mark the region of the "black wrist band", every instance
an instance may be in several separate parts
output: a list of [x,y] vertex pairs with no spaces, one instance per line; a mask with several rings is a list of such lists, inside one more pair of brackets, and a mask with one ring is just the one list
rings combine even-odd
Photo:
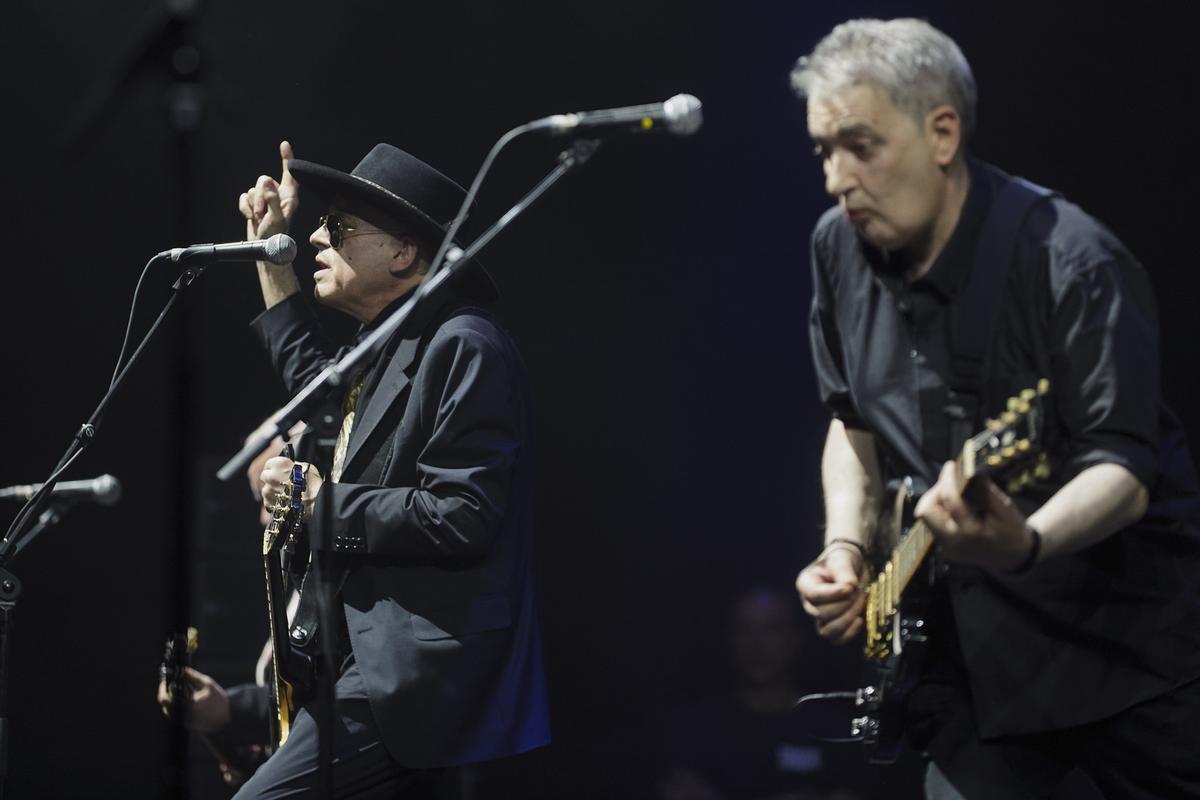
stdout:
[[1037,561],[1040,553],[1041,543],[1041,534],[1031,524],[1025,523],[1025,529],[1030,535],[1030,547],[1026,556],[1022,562],[1014,568],[1009,570],[1010,574],[1023,574],[1029,571]]
[[867,560],[867,553],[866,548],[862,543],[846,538],[838,537],[830,540],[826,543],[822,553],[827,553],[835,544],[843,544],[850,545],[857,549],[864,562]]

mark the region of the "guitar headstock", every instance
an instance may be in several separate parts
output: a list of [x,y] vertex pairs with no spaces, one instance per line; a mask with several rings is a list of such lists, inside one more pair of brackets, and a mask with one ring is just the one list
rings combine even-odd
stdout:
[[[298,464],[294,464],[289,482],[284,491],[277,496],[271,508],[271,518],[264,531],[263,546],[263,554],[266,555],[276,550],[298,531],[303,518],[303,494],[306,483],[303,468]],[[295,456],[292,444],[287,444],[281,455],[294,461]]]
[[1036,481],[1050,477],[1050,466],[1042,448],[1042,438],[1044,427],[1044,413],[1042,401],[1049,391],[1049,381],[1041,378],[1035,388],[1028,388],[1008,400],[1006,410],[994,418],[986,421],[985,429],[967,441],[963,448],[959,461],[964,482],[969,482],[978,477],[985,476],[1002,483],[1009,494],[1014,494]]
[[190,658],[196,651],[198,647],[198,630],[190,625],[185,633],[178,632],[170,636],[166,641],[163,658],[159,666],[160,679],[166,683],[170,692],[185,690],[187,685],[184,669],[190,662]]

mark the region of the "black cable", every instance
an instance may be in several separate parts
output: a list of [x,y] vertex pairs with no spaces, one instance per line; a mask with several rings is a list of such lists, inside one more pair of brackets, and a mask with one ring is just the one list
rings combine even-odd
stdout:
[[456,216],[449,226],[441,244],[434,258],[426,281],[439,271],[448,250],[453,245],[455,236],[467,217],[471,206],[496,157],[512,141],[528,132],[538,129],[535,123],[526,123],[510,130],[498,139],[489,152],[471,184]]
[[[815,701],[845,700],[858,701],[858,691],[837,691],[822,693],[814,693],[802,696],[793,705],[793,712],[800,708],[803,703]],[[864,741],[862,736],[840,737],[827,737],[805,730],[806,735],[818,741],[834,744],[857,743]]]
[[[119,357],[115,375],[102,399],[87,422],[82,425],[50,476],[38,491],[34,493],[18,513],[8,528],[4,538],[0,543],[0,565],[6,564],[17,536],[28,520],[38,513],[53,489],[59,477],[93,440],[106,408],[131,368],[163,322],[184,288],[194,280],[200,271],[187,271],[175,282],[174,292],[129,359],[121,366],[125,345]],[[160,252],[150,259],[143,271],[143,278],[153,262],[168,255]],[[134,305],[142,282],[140,278],[134,296]],[[133,307],[129,318],[133,319]]]
[[129,341],[136,310],[138,298],[145,278],[149,271],[150,266],[163,254],[160,253],[149,260],[144,267],[138,280],[133,295],[129,315],[122,343],[110,383],[110,387],[116,382]]

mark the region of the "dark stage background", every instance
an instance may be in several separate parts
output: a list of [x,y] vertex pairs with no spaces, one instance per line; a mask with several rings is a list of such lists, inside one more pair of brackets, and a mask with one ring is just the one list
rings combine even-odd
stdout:
[[[479,774],[478,797],[597,798],[649,796],[655,774],[656,721],[671,705],[717,691],[729,677],[723,653],[723,609],[732,591],[758,581],[786,586],[816,549],[819,502],[817,463],[826,417],[817,399],[806,347],[807,233],[827,202],[787,71],[838,20],[861,15],[924,15],[957,39],[974,67],[982,95],[977,154],[1061,191],[1110,224],[1151,270],[1162,307],[1165,394],[1193,431],[1200,429],[1200,393],[1192,378],[1197,278],[1194,252],[1197,170],[1189,109],[1197,76],[1190,33],[1167,4],[1123,4],[1108,12],[1049,3],[540,3],[203,2],[193,22],[169,22],[162,0],[112,3],[12,0],[4,24],[6,255],[0,321],[9,352],[0,485],[42,480],[99,398],[115,358],[135,281],[146,258],[169,246],[242,238],[235,198],[262,172],[278,176],[277,141],[289,137],[299,156],[348,169],[377,141],[393,141],[466,183],[495,138],[515,124],[552,113],[654,101],[688,90],[705,101],[706,126],[692,139],[615,139],[495,243],[485,258],[504,289],[503,311],[531,367],[538,410],[542,584],[555,731],[552,747]],[[228,684],[247,679],[264,632],[254,510],[244,483],[220,486],[212,475],[258,421],[286,400],[246,327],[261,304],[251,265],[216,265],[197,283],[111,407],[96,443],[67,477],[113,472],[125,483],[125,500],[113,509],[79,508],[11,565],[26,585],[11,646],[11,797],[168,797],[168,729],[152,700],[163,637],[179,617],[201,625],[200,666]],[[477,220],[492,220],[552,163],[561,143],[532,138],[511,148],[484,189]],[[844,686],[847,658],[813,646],[812,687]],[[136,327],[141,332],[165,299],[173,271],[161,265],[149,277]],[[322,210],[306,196],[293,226],[301,246]]]

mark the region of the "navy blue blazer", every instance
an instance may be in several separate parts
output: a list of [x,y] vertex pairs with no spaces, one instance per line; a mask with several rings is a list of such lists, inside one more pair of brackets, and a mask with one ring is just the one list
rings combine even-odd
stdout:
[[[308,529],[312,549],[330,551],[349,570],[340,595],[350,641],[384,745],[399,763],[415,769],[494,759],[538,747],[549,741],[549,723],[533,572],[533,468],[524,369],[514,342],[487,311],[468,304],[462,297],[445,291],[394,333],[366,378],[340,482],[323,484]],[[261,314],[253,323],[289,392],[296,392],[329,363],[336,349],[322,334],[309,302],[297,294]]]

